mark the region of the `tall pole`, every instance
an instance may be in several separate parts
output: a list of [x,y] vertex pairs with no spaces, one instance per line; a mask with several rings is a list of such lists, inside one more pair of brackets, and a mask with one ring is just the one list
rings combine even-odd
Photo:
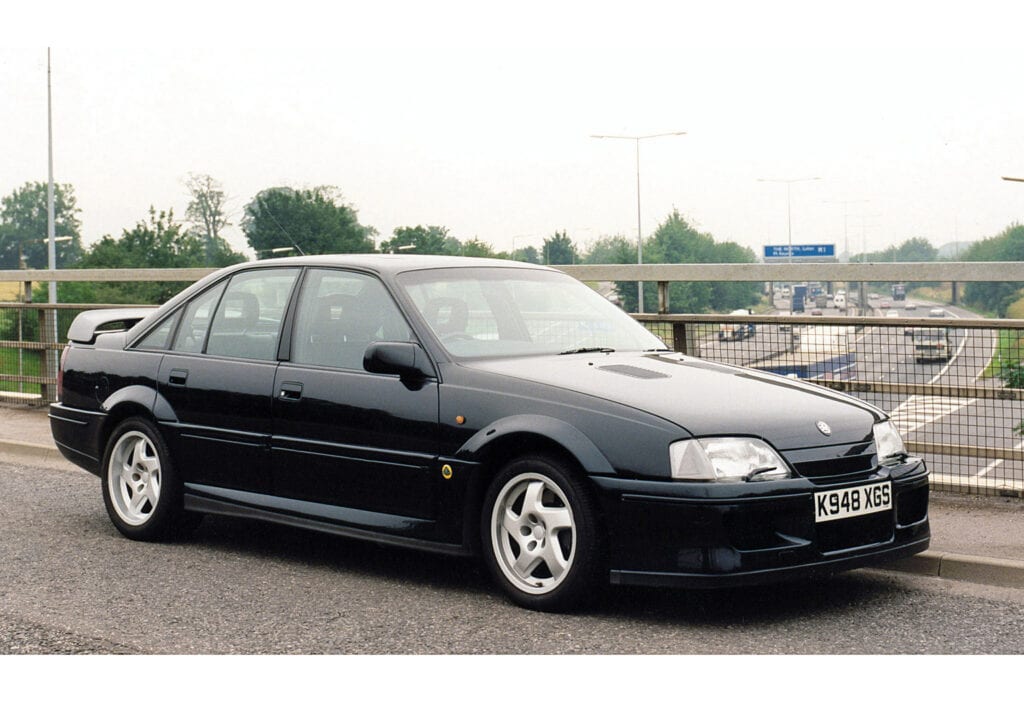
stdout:
[[[48,128],[48,169],[47,210],[48,266],[51,271],[56,270],[55,216],[54,193],[53,158],[52,113],[51,69],[50,60],[50,48],[47,52],[47,106]],[[56,281],[52,280],[49,283],[49,301],[52,305],[57,302]]]
[[784,183],[787,187],[787,221],[788,243],[788,264],[793,262],[792,224],[791,211],[791,185],[794,183],[820,180],[820,177],[806,177],[808,178],[786,179],[757,179],[758,182],[779,183]]
[[[637,259],[638,265],[643,265],[642,240],[641,194],[640,167],[640,141],[644,139],[651,139],[660,137],[685,135],[687,132],[672,132],[642,135],[591,135],[592,138],[605,139],[622,139],[633,140],[635,145],[637,195],[637,226],[638,248]],[[643,281],[637,280],[638,300],[638,313],[644,314]]]

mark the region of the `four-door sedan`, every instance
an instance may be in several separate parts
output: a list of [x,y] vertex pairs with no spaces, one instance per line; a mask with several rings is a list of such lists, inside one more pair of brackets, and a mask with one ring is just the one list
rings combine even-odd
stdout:
[[510,599],[529,608],[558,611],[580,605],[607,583],[712,587],[759,583],[874,564],[920,552],[929,545],[928,472],[922,460],[909,456],[897,431],[880,409],[806,382],[681,355],[588,287],[555,270],[507,261],[419,256],[358,255],[276,259],[231,267],[199,281],[156,310],[106,310],[83,313],[74,321],[61,365],[60,396],[49,412],[54,438],[65,457],[101,478],[103,499],[114,526],[130,539],[155,540],[186,534],[205,512],[258,519],[351,537],[451,554],[479,554]]

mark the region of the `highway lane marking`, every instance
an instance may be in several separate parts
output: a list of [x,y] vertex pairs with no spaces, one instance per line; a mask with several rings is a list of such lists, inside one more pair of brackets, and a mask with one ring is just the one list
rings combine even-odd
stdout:
[[[983,477],[985,476],[996,468],[1002,465],[1006,461],[1003,459],[996,459],[988,464],[984,469],[977,473],[975,477]],[[1024,447],[1024,440],[1015,446],[1013,450],[1019,450]]]
[[960,399],[941,397],[911,395],[892,412],[890,417],[899,432],[904,435],[952,414],[964,408],[977,402],[977,398],[967,399]]

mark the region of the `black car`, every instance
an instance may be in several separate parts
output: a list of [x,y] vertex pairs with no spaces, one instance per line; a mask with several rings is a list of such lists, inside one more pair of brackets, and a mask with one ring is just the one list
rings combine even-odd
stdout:
[[910,456],[886,415],[868,403],[800,381],[680,355],[587,286],[555,270],[507,261],[384,255],[287,258],[235,266],[208,276],[155,310],[87,311],[74,321],[61,365],[60,398],[49,410],[54,438],[65,457],[101,478],[106,509],[116,528],[131,539],[156,540],[189,532],[204,513],[240,516],[450,554],[480,554],[511,599],[527,607],[557,611],[579,605],[606,583],[711,587],[750,584],[875,564],[920,552],[928,546],[928,471],[922,460]]

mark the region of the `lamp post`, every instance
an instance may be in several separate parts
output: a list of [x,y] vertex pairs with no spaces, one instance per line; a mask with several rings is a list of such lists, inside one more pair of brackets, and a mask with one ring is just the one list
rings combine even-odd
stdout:
[[[643,135],[591,135],[592,138],[601,139],[616,139],[633,140],[635,143],[636,165],[637,197],[637,214],[638,248],[637,261],[639,266],[643,264],[642,253],[641,195],[640,186],[640,141],[654,138],[685,135],[686,132],[678,131]],[[637,281],[638,299],[638,312],[643,315],[644,311],[643,281]]]
[[787,190],[787,219],[788,241],[788,263],[792,263],[793,258],[791,216],[791,185],[794,183],[820,180],[820,177],[806,177],[808,178],[786,179],[756,179],[760,182],[777,183],[782,183],[786,184]]

